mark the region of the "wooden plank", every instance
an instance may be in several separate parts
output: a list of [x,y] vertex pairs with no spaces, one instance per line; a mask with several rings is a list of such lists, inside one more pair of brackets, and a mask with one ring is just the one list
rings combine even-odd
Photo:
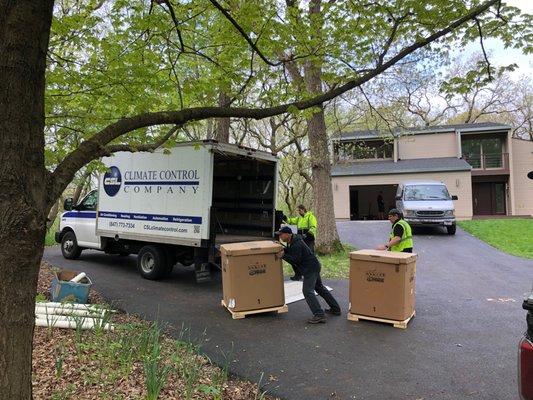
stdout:
[[260,309],[244,311],[234,311],[227,307],[224,301],[225,300],[221,300],[221,305],[227,309],[232,315],[232,319],[242,319],[249,315],[261,313],[271,312],[284,313],[288,312],[288,306],[286,305],[276,307]]
[[392,324],[394,328],[406,329],[409,322],[417,313],[413,310],[413,314],[408,318],[402,321],[393,320],[374,317],[367,316],[363,315],[348,313],[347,318],[348,320],[356,322],[360,320],[367,320],[377,322]]

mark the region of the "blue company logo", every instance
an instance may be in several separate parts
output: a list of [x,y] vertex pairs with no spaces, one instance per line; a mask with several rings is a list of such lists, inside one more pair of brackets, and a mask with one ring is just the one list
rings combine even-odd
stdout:
[[113,166],[105,173],[103,180],[103,186],[106,193],[110,196],[115,196],[119,192],[121,185],[122,181],[122,177],[120,171],[117,167]]

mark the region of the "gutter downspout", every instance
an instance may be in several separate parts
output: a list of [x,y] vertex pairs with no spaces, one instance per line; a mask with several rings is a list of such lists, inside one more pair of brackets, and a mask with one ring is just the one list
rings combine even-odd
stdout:
[[506,148],[507,146],[508,159],[509,179],[506,188],[507,199],[506,208],[507,208],[506,213],[508,215],[516,215],[515,192],[514,172],[513,165],[513,158],[514,160],[513,151],[513,140],[511,131],[509,130],[507,134],[507,139]]
[[459,160],[462,156],[462,152],[461,137],[461,133],[460,129],[455,131],[456,135],[456,140],[457,158],[459,158]]
[[[468,207],[468,213],[467,211],[468,219],[472,219],[473,215],[473,205],[474,195],[473,193],[472,174],[470,169],[470,174],[469,179],[470,183],[469,187],[470,197],[470,203]],[[461,130],[457,129],[455,130],[456,138],[456,155],[458,159],[462,159],[462,151],[461,134]]]
[[398,137],[394,136],[393,147],[393,160],[395,164],[398,160],[399,148],[399,141]]

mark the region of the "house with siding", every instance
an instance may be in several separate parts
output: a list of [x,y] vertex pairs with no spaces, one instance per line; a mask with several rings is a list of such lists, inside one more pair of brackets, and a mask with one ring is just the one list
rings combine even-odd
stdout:
[[420,129],[399,130],[392,133],[383,133],[375,131],[360,131],[337,134],[332,141],[332,179],[335,215],[337,219],[374,219],[377,215],[377,196],[381,192],[387,208],[394,207],[396,189],[399,182],[417,180],[435,180],[445,182],[451,195],[458,195],[458,200],[454,201],[457,219],[470,219],[474,216],[501,215],[533,216],[533,141],[513,138],[508,124],[483,123],[437,126]]

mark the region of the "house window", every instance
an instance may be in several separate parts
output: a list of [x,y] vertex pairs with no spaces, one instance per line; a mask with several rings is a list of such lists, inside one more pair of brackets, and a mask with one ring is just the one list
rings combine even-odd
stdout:
[[485,168],[502,168],[502,158],[503,144],[501,140],[497,138],[493,138],[491,139],[484,139],[482,142],[482,151],[484,156],[484,160]]
[[335,146],[335,151],[336,155],[339,160],[359,160],[382,159],[389,159],[393,157],[393,143],[386,141],[359,141],[355,142],[343,142]]
[[474,139],[463,139],[462,144],[463,156],[466,160],[474,169],[489,168],[503,168],[503,141],[499,138],[476,138]]
[[472,167],[473,168],[481,168],[481,142],[478,140],[464,140],[462,143],[463,156]]

